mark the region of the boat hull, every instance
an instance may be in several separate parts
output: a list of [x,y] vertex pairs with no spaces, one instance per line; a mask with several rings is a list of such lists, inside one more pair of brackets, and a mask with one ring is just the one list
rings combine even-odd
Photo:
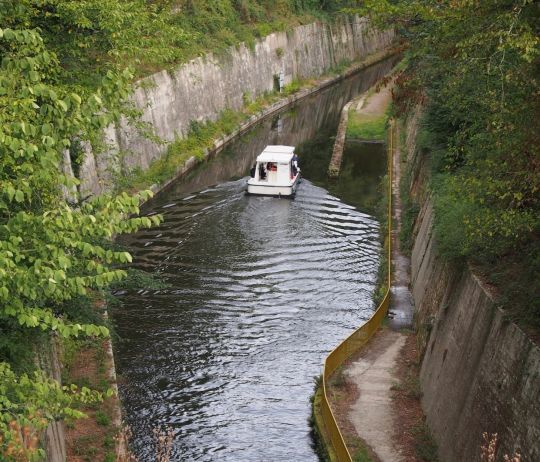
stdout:
[[297,187],[299,182],[299,178],[296,178],[294,182],[289,185],[274,185],[262,184],[259,182],[248,182],[247,189],[248,194],[258,195],[262,195],[280,197],[292,197],[296,192]]

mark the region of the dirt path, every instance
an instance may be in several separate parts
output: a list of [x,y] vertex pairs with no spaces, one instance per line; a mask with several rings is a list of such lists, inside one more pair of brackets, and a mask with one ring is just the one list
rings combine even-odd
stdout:
[[386,110],[391,100],[392,94],[391,95],[392,83],[390,83],[378,92],[371,95],[362,97],[355,103],[356,107],[355,109],[357,113],[364,115],[382,115]]
[[382,462],[403,462],[398,450],[395,446],[393,438],[393,416],[391,388],[396,381],[394,373],[396,368],[398,355],[406,340],[405,336],[397,332],[386,330],[383,335],[376,335],[372,342],[371,347],[367,355],[351,363],[344,373],[350,381],[356,384],[359,391],[359,395],[356,401],[351,406],[348,417],[352,423],[358,435],[372,450]]

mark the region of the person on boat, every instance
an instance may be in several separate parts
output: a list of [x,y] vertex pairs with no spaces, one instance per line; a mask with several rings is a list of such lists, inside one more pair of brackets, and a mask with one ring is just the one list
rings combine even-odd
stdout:
[[264,180],[266,177],[266,170],[263,163],[261,163],[259,167],[259,176],[260,180]]
[[252,168],[250,170],[250,174],[251,178],[254,178],[255,177],[256,169],[256,164],[254,164]]
[[294,154],[293,152],[293,156],[291,160],[292,164],[292,167],[293,177],[297,175],[298,171],[298,157],[295,152]]

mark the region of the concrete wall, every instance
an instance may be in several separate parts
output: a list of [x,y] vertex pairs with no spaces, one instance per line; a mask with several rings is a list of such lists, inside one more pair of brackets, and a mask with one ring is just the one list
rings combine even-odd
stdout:
[[[505,319],[504,313],[496,307],[488,289],[468,267],[451,265],[438,258],[433,231],[433,205],[426,187],[426,180],[429,176],[425,157],[416,151],[414,143],[409,143],[408,159],[414,165],[411,191],[422,207],[415,225],[416,238],[411,259],[411,288],[416,307],[416,320],[421,345],[424,349],[420,378],[423,393],[422,404],[428,424],[438,442],[441,462],[470,461],[479,460],[483,432],[498,433],[500,446],[498,460],[502,460],[502,455],[520,450],[523,462],[540,461],[540,349],[514,324]],[[418,118],[413,117],[407,128],[408,142],[416,131]]]
[[[393,31],[379,32],[372,29],[364,18],[351,17],[332,25],[317,23],[297,27],[291,31],[275,33],[258,42],[252,50],[242,44],[219,56],[211,54],[193,60],[173,72],[162,71],[142,80],[133,97],[134,104],[143,110],[142,120],[152,125],[158,136],[167,141],[171,141],[176,137],[183,137],[188,133],[191,121],[216,120],[224,109],[238,110],[243,107],[245,97],[253,98],[274,89],[274,77],[283,72],[285,85],[298,78],[317,77],[343,61],[356,60],[388,47],[394,38]],[[138,167],[145,169],[166,150],[166,145],[158,145],[140,135],[137,130],[125,123],[118,127],[110,127],[106,130],[105,139],[112,147],[109,153],[95,155],[88,150],[86,157],[80,169],[81,194],[100,194],[111,187],[114,170]]]

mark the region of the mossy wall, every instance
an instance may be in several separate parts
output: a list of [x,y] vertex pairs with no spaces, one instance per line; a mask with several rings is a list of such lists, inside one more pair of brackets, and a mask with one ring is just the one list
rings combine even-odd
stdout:
[[[172,72],[162,71],[142,80],[133,97],[134,104],[143,111],[142,120],[152,126],[159,137],[168,142],[187,134],[193,121],[201,122],[217,119],[224,109],[239,110],[248,100],[274,90],[275,77],[282,74],[285,86],[297,79],[317,77],[340,64],[363,58],[373,53],[389,47],[395,37],[392,30],[382,32],[372,29],[364,18],[349,17],[332,24],[318,22],[297,27],[290,31],[271,34],[250,48],[243,45],[229,49],[227,53],[218,56],[211,54],[195,59]],[[145,169],[166,151],[166,144],[158,144],[141,136],[136,128],[125,123],[118,127],[110,127],[105,134],[106,141],[111,147],[110,151],[98,155],[88,152],[80,168],[81,195],[102,193],[113,186],[115,171],[138,168]]]
[[438,255],[436,240],[433,233],[433,205],[429,190],[429,170],[424,153],[418,152],[415,144],[419,115],[410,116],[406,129],[405,143],[408,163],[411,168],[409,191],[420,208],[414,229],[414,242],[411,258],[411,290],[415,304],[415,316],[419,345],[423,353],[420,378],[423,395],[422,406],[438,445],[440,462],[479,460],[483,432],[498,433],[498,461],[506,454],[510,455],[519,450],[523,461],[540,461],[540,350],[519,327],[509,321],[502,310],[498,308],[489,289],[467,264],[448,263]]

